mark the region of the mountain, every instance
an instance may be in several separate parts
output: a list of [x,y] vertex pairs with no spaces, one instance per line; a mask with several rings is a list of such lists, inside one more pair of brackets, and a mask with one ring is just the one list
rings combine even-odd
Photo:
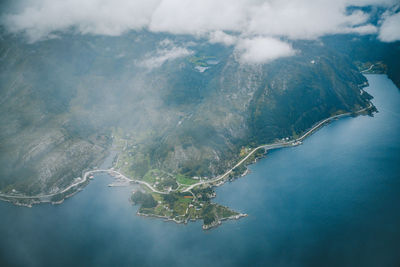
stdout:
[[337,48],[328,40],[293,42],[296,55],[261,65],[249,65],[240,63],[233,48],[207,42],[199,38],[152,33],[144,31],[128,33],[118,37],[65,35],[61,37],[29,44],[20,36],[7,34],[1,32],[0,61],[0,192],[5,193],[17,192],[26,195],[56,193],[70,184],[85,171],[99,166],[112,149],[119,153],[114,166],[135,179],[154,182],[155,172],[168,173],[162,186],[176,186],[175,182],[179,177],[189,179],[195,177],[212,178],[224,172],[240,159],[243,148],[251,148],[287,137],[297,137],[319,121],[332,115],[356,111],[368,105],[371,96],[360,90],[366,82],[348,51],[354,50]]
[[[372,36],[359,36],[338,35],[334,36],[329,36],[323,38],[325,44],[339,53],[347,56],[349,60],[364,69],[373,64],[375,65],[371,73],[386,73],[391,80],[395,83],[398,88],[400,88],[400,61],[398,60],[400,57],[400,42],[385,43],[381,42]],[[361,65],[365,64],[365,66]]]

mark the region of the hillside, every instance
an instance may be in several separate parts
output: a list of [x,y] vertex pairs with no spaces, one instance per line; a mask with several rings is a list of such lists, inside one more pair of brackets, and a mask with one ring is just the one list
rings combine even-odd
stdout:
[[[143,32],[131,32],[120,37],[88,36],[69,36],[28,44],[17,36],[2,33],[0,71],[1,116],[0,125],[0,191],[4,193],[19,192],[28,195],[56,192],[70,184],[86,170],[99,166],[112,149],[117,150],[119,155],[115,166],[129,176],[154,182],[154,171],[167,174],[164,186],[173,186],[178,176],[190,180],[194,177],[211,178],[223,173],[238,160],[243,147],[253,147],[287,137],[296,137],[317,122],[332,115],[357,110],[368,105],[369,94],[359,92],[366,80],[346,55],[316,41],[294,42],[297,55],[262,65],[244,65],[237,61],[235,51],[231,48],[186,36],[173,36]],[[162,56],[169,55],[179,50],[182,55],[162,60]]]

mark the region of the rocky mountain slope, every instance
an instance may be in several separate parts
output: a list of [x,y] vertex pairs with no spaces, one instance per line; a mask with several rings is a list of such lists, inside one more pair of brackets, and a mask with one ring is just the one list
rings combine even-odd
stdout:
[[369,95],[360,91],[366,80],[346,54],[319,41],[295,42],[296,55],[261,65],[245,65],[238,62],[236,52],[231,48],[186,36],[172,36],[142,32],[132,32],[119,37],[89,36],[69,36],[28,44],[17,36],[8,35],[4,31],[1,35],[0,56],[0,187],[1,193],[18,192],[29,195],[54,192],[69,184],[85,170],[97,167],[112,148],[120,152],[115,166],[136,179],[150,179],[155,170],[167,173],[172,180],[182,176],[186,178],[216,176],[232,166],[239,157],[243,147],[253,147],[287,137],[296,137],[317,122],[334,114],[358,110],[367,106]]

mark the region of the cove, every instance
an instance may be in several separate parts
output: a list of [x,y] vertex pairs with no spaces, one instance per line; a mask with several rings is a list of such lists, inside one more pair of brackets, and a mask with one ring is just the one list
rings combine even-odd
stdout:
[[0,201],[0,266],[265,266],[398,266],[400,262],[399,250],[400,232],[400,144],[398,140],[400,131],[400,90],[384,75],[367,75],[370,86],[364,89],[374,97],[372,101],[379,111],[373,117],[363,116],[343,118],[324,127],[305,140],[301,146],[270,151],[266,157],[250,167],[251,174],[217,188],[217,197],[214,201],[250,216],[236,221],[226,221],[219,227],[210,231],[202,231],[200,222],[181,225],[136,215],[137,207],[131,205],[128,200],[133,187],[110,188],[106,186],[113,180],[105,174],[98,174],[85,189],[60,205],[42,204],[32,208],[20,207]]

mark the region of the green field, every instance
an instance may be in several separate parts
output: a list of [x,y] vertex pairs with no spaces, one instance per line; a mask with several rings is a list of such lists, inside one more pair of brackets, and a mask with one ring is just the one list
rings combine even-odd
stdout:
[[190,185],[194,184],[199,181],[189,178],[186,176],[179,174],[176,176],[176,181],[181,184],[186,185]]

